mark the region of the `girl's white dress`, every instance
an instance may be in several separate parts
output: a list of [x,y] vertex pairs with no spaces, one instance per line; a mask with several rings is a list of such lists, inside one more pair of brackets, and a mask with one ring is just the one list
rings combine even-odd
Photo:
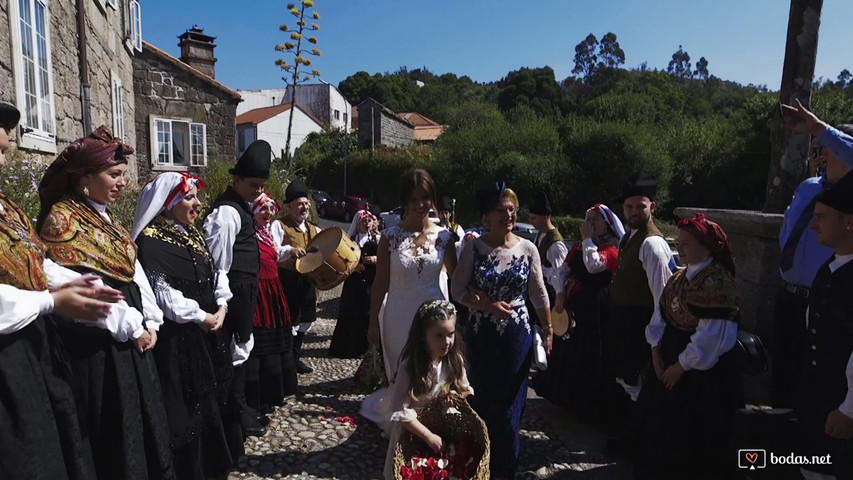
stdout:
[[[395,480],[394,470],[395,450],[397,442],[404,431],[403,423],[407,423],[417,419],[418,413],[433,401],[440,396],[444,384],[448,383],[449,377],[444,360],[433,366],[435,376],[438,380],[430,392],[416,401],[412,400],[408,393],[411,384],[411,380],[406,369],[407,359],[401,362],[397,374],[397,382],[392,385],[390,407],[392,412],[390,416],[391,427],[389,445],[387,451],[384,472],[385,480]],[[467,391],[471,396],[475,393],[470,386],[465,369],[463,367],[462,384],[467,387]]]

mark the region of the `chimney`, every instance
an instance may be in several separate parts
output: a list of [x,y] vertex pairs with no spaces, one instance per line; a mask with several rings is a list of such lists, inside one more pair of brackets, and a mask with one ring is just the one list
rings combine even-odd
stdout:
[[216,45],[214,42],[215,37],[204,34],[202,29],[195,25],[178,37],[180,41],[178,45],[181,49],[181,55],[180,60],[194,68],[215,79],[215,64],[217,60],[214,56],[213,52]]

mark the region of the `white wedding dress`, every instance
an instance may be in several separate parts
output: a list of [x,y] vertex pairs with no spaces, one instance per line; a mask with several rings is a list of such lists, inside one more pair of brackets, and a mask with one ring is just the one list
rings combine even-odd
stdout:
[[[453,241],[451,233],[443,228],[433,226],[431,230],[427,232],[425,242],[418,247],[415,243],[421,232],[405,232],[397,225],[384,231],[383,235],[388,239],[390,251],[390,265],[389,288],[379,318],[382,345],[386,374],[390,382],[394,381],[401,354],[406,343],[415,313],[421,304],[429,300],[449,299],[447,287],[447,274],[443,270],[446,247]],[[387,429],[391,414],[389,400],[384,402],[388,389],[380,389],[366,398],[361,406],[361,414],[381,427]]]

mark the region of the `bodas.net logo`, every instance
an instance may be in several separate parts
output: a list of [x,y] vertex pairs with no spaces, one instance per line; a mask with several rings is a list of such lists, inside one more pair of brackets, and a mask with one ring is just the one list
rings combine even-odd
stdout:
[[766,468],[767,460],[766,451],[763,449],[740,449],[738,452],[738,464],[739,468],[753,470]]

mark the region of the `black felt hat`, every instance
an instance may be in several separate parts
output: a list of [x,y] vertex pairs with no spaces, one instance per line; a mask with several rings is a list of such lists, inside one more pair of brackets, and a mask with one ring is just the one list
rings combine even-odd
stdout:
[[292,181],[287,187],[285,191],[285,198],[284,203],[289,203],[300,198],[309,198],[309,191],[306,185],[302,180],[297,178]]
[[272,150],[270,144],[263,140],[257,140],[251,144],[239,158],[235,167],[229,170],[229,174],[247,178],[258,178],[269,179],[270,167],[272,156]]
[[551,205],[548,197],[546,193],[541,191],[536,193],[535,197],[534,202],[529,209],[529,213],[540,215],[552,215],[552,210]]
[[619,200],[622,201],[630,197],[637,196],[644,196],[653,202],[657,191],[657,182],[655,177],[651,173],[645,172],[636,172],[627,180],[624,186]]
[[0,126],[12,130],[17,125],[20,119],[21,115],[20,111],[12,105],[0,102]]
[[454,207],[454,200],[449,197],[445,196],[441,198],[438,207],[438,211],[453,211]]
[[845,214],[853,214],[853,171],[849,172],[831,187],[825,190],[817,197],[816,201],[826,205]]

